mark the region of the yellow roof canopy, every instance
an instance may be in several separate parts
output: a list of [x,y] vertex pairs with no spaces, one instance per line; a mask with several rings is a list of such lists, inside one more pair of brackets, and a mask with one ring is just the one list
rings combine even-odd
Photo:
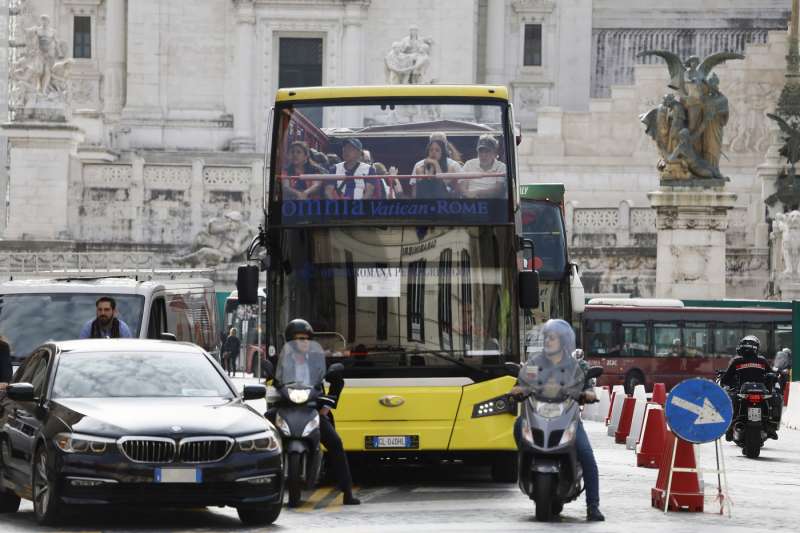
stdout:
[[494,98],[508,101],[508,89],[504,86],[466,85],[398,85],[376,86],[316,87],[284,88],[279,89],[276,95],[276,102],[308,101],[313,100],[379,98],[433,97],[476,98]]

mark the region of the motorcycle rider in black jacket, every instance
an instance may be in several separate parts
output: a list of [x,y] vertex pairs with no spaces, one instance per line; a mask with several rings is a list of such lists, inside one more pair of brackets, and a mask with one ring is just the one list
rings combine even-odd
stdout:
[[[738,412],[737,398],[735,394],[744,383],[753,382],[766,384],[766,375],[770,370],[770,366],[766,358],[760,355],[760,341],[756,336],[748,335],[741,339],[736,347],[737,356],[731,360],[727,369],[721,380],[722,385],[729,388],[732,392],[731,396],[734,403],[734,413]],[[770,438],[778,439],[776,429],[772,424],[767,429],[767,433]],[[726,434],[727,441],[732,439],[732,428]]]

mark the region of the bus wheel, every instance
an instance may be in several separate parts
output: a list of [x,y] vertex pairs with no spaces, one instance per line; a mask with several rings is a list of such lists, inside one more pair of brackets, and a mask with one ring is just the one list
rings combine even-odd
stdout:
[[627,373],[625,378],[624,387],[626,394],[632,394],[634,390],[637,385],[645,385],[645,380],[644,375],[638,370],[633,370]]

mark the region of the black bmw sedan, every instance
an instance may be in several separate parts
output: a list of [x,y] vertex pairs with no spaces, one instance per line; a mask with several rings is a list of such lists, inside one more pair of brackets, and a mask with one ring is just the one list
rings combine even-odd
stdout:
[[212,357],[194,344],[134,339],[110,339],[55,342],[38,347],[18,369],[4,394],[0,390],[0,513],[16,512],[22,497],[33,500],[36,520],[44,525],[56,523],[67,508],[81,504],[114,504],[158,506],[234,506],[244,524],[271,524],[281,512],[283,479],[280,441],[272,424],[244,402],[263,397],[266,389],[260,385],[246,386],[241,396]]

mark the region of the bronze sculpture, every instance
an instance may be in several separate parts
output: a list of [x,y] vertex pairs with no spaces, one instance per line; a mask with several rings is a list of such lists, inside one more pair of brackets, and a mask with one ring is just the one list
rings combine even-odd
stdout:
[[653,138],[658,148],[661,158],[657,166],[661,174],[661,183],[667,185],[689,185],[712,186],[720,185],[728,180],[719,171],[719,162],[722,152],[723,130],[729,119],[729,107],[727,98],[719,91],[719,78],[711,72],[715,66],[732,59],[744,59],[743,55],[731,52],[723,52],[710,55],[701,61],[697,56],[691,56],[684,61],[672,52],[660,50],[650,50],[639,53],[636,57],[657,56],[666,60],[670,76],[668,87],[674,90],[676,94],[666,94],[659,106],[640,116],[640,120],[646,125],[646,134]]

